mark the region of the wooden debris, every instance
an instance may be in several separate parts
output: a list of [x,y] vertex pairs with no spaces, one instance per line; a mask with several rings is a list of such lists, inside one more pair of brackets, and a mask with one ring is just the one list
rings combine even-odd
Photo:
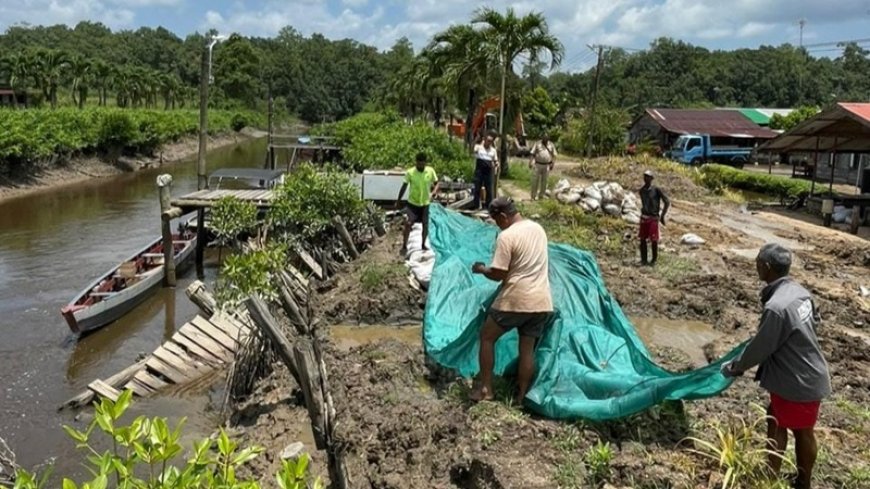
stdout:
[[[121,371],[104,380],[104,383],[114,388],[119,388],[130,380],[137,372],[143,368],[146,360],[142,360]],[[87,389],[65,402],[59,409],[63,409],[68,407],[77,408],[84,406],[91,403],[95,396],[94,391]]]
[[121,391],[117,390],[100,379],[96,379],[87,386],[92,391],[97,395],[101,397],[107,398],[114,402],[118,400],[119,396],[121,395]]
[[201,310],[206,317],[211,317],[215,312],[217,308],[215,300],[211,293],[209,293],[204,283],[198,280],[192,283],[186,290],[186,294],[191,301]]

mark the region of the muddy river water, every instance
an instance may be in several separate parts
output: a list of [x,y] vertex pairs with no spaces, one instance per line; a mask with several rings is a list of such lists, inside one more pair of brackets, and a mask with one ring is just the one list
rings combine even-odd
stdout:
[[[60,308],[88,283],[160,234],[159,209],[155,179],[160,173],[172,173],[174,196],[196,190],[195,159],[177,164],[40,192],[0,203],[0,399],[0,434],[17,453],[19,463],[27,468],[56,456],[58,470],[77,472],[79,458],[71,459],[74,447],[61,430],[62,424],[84,425],[70,412],[57,412],[57,407],[96,378],[104,378],[136,361],[138,354],[150,352],[197,312],[183,290],[195,277],[190,269],[182,276],[176,289],[162,289],[120,321],[76,341],[60,315]],[[187,392],[138,401],[131,410],[143,414],[167,416],[171,419],[187,416],[186,437],[208,435],[216,425],[209,409],[212,394],[208,392]],[[253,140],[209,153],[209,171],[222,167],[259,166],[264,159],[265,140]],[[206,280],[213,279],[217,269],[206,261]]]

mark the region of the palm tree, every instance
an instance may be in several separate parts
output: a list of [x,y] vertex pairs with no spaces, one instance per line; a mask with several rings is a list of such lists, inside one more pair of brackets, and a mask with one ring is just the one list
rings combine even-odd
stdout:
[[474,113],[479,95],[486,88],[490,73],[490,68],[481,33],[469,25],[455,25],[435,35],[425,51],[426,57],[433,65],[433,71],[440,74],[443,85],[455,87],[457,106],[462,106],[464,101],[467,114],[466,121],[466,142],[470,145],[473,137],[471,127]]
[[43,49],[38,51],[35,57],[34,76],[36,78],[45,98],[49,100],[52,108],[57,108],[57,90],[62,80],[69,65],[69,57],[64,51]]
[[135,90],[134,83],[135,75],[129,67],[121,66],[115,69],[112,76],[116,93],[116,102],[118,107],[125,108],[131,105],[133,100],[133,94]]
[[93,63],[92,70],[95,88],[99,91],[99,105],[104,107],[107,103],[107,89],[111,86],[114,73],[112,66],[102,60],[98,60]]
[[[17,92],[22,89],[27,89],[27,79],[30,73],[33,62],[31,58],[26,53],[17,53],[9,56],[3,59],[2,63],[7,76],[8,85],[12,91],[13,100],[13,104],[17,109],[18,103]],[[25,100],[25,108],[26,106],[26,98]]]
[[72,78],[71,89],[71,93],[74,104],[80,108],[83,108],[87,98],[89,87],[93,79],[92,72],[93,66],[91,61],[79,56],[74,56],[69,63],[69,71]]
[[502,171],[507,170],[507,143],[504,130],[505,106],[505,90],[508,74],[513,72],[513,64],[520,55],[524,54],[536,61],[543,59],[544,54],[549,54],[551,70],[561,63],[564,52],[564,48],[561,42],[549,32],[547,21],[541,13],[533,12],[518,18],[513,8],[509,8],[504,15],[490,8],[482,8],[477,11],[472,20],[472,24],[482,25],[483,48],[491,62],[501,69],[501,78],[499,131],[502,140],[501,151]]
[[164,110],[168,110],[171,108],[175,109],[176,100],[180,87],[180,81],[176,75],[167,73],[162,73],[159,78],[159,85],[161,94],[164,100]]

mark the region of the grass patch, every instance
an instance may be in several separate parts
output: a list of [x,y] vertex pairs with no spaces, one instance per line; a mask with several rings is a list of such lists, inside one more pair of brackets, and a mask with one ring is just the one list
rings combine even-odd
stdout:
[[608,255],[622,255],[626,253],[631,243],[626,242],[624,237],[630,225],[621,219],[597,213],[587,213],[578,206],[562,204],[554,200],[543,200],[538,202],[520,203],[522,213],[527,216],[538,215],[538,221],[546,230],[551,241],[567,244],[582,249]]
[[857,489],[870,487],[870,467],[866,466],[858,467],[850,468],[846,485],[846,489]]
[[582,461],[572,457],[567,457],[561,463],[557,464],[555,468],[554,479],[558,487],[562,489],[578,489],[588,487],[584,485],[585,473],[585,467]]
[[361,287],[364,292],[374,292],[382,290],[387,286],[391,280],[400,278],[407,273],[404,265],[398,264],[369,264],[364,267],[360,274],[360,283]]
[[611,473],[611,463],[614,457],[614,453],[610,444],[599,440],[597,444],[588,448],[583,457],[589,477],[596,483],[600,483],[609,480]]
[[675,282],[680,280],[697,272],[699,269],[696,263],[689,259],[668,253],[661,254],[656,264],[656,269],[659,276],[670,282]]
[[[505,173],[499,177],[503,180],[510,181],[515,185],[523,190],[530,191],[531,187],[532,178],[534,174],[533,170],[528,167],[527,161],[521,160],[513,160]],[[549,180],[548,182],[548,189],[549,187]]]
[[859,432],[864,432],[870,424],[870,409],[841,397],[836,399],[835,404],[843,413],[854,419],[855,423],[854,429]]
[[796,197],[802,193],[810,191],[811,185],[809,181],[780,176],[746,171],[728,166],[712,164],[701,166],[701,183],[706,187],[714,192],[721,193],[729,188],[751,191],[779,198]]

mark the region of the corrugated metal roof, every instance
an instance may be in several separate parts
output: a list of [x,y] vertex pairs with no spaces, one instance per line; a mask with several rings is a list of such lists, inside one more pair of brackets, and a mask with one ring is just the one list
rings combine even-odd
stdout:
[[835,151],[842,152],[865,152],[870,151],[870,103],[838,103],[808,119],[775,139],[762,145],[758,150],[774,152],[813,152],[817,150],[823,152]]
[[751,121],[737,110],[707,110],[699,109],[695,110],[679,109],[647,109],[646,113],[669,132],[680,134],[708,134],[712,136],[742,138],[756,138],[769,139],[777,136],[776,132],[761,127]]
[[760,125],[766,125],[769,123],[770,117],[755,109],[745,108],[740,108],[742,109],[737,109],[740,113],[749,119],[753,122]]

